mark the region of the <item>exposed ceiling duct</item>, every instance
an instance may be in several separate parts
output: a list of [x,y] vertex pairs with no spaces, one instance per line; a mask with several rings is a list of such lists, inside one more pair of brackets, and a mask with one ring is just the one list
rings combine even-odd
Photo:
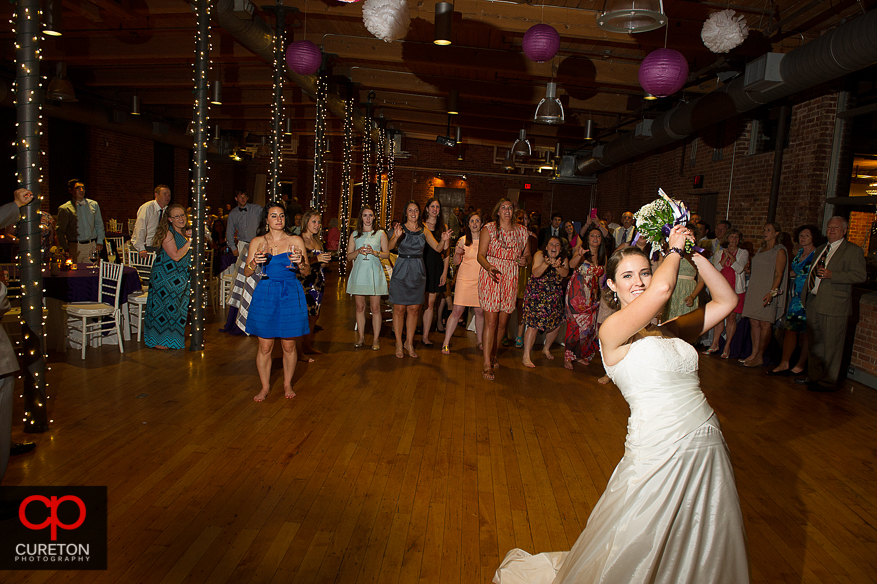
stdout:
[[[274,62],[274,51],[273,46],[274,32],[262,19],[252,14],[252,4],[247,0],[217,0],[214,10],[214,17],[217,22],[245,47],[269,63]],[[285,77],[300,87],[309,97],[316,98],[317,90],[317,75],[300,75],[291,70],[284,61],[283,72]],[[326,103],[329,110],[341,119],[345,118],[345,101],[336,91],[327,94]],[[358,109],[354,109],[353,116],[354,127],[357,132],[366,134],[366,127],[364,117]],[[378,133],[372,129],[370,134],[373,140],[378,140]]]
[[[868,14],[851,21],[784,55],[777,56],[780,79],[768,89],[752,90],[751,75],[740,76],[721,88],[666,112],[651,121],[651,138],[636,137],[632,132],[605,145],[596,156],[578,159],[576,166],[577,175],[590,175],[631,158],[682,139],[697,131],[721,121],[872,65],[877,61],[877,10],[872,10]],[[772,53],[748,64],[747,70],[763,59],[769,69]]]

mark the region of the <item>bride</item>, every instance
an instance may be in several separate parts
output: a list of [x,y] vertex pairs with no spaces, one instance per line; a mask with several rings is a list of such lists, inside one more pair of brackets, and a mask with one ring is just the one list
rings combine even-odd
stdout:
[[519,549],[510,551],[493,577],[496,584],[581,584],[585,583],[744,584],[749,582],[748,555],[741,511],[729,454],[716,416],[699,388],[697,351],[686,341],[696,339],[727,316],[737,306],[737,296],[724,277],[701,254],[691,257],[711,292],[712,300],[704,307],[658,327],[649,324],[669,300],[675,286],[686,240],[694,238],[684,226],[675,226],[668,237],[670,252],[653,275],[646,255],[634,245],[614,252],[606,269],[612,301],[621,309],[606,319],[599,332],[603,360],[607,373],[621,390],[631,409],[624,455],[589,518],[586,528],[570,551],[531,555]]

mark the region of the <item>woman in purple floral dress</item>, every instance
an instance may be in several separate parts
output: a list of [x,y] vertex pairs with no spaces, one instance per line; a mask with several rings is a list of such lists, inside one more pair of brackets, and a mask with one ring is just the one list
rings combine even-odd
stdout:
[[525,292],[523,307],[523,321],[527,328],[524,334],[524,352],[522,361],[524,365],[531,368],[535,367],[530,355],[538,332],[546,332],[545,343],[542,352],[547,359],[554,359],[549,350],[557,335],[564,318],[564,307],[563,300],[564,292],[563,281],[569,273],[568,246],[565,240],[559,237],[553,236],[548,239],[542,249],[536,252],[530,277]]

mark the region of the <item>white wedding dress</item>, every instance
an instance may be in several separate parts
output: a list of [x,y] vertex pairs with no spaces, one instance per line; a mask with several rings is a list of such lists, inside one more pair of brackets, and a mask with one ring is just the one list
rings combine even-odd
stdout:
[[692,346],[680,339],[649,336],[633,341],[626,356],[615,366],[606,366],[607,373],[621,391],[631,410],[624,454],[590,516],[586,528],[570,551],[532,555],[518,548],[509,552],[497,571],[493,581],[498,584],[580,584],[591,583],[626,584],[652,583],[671,584],[744,584],[749,582],[749,565],[743,521],[728,450],[715,415],[699,387],[698,354]]

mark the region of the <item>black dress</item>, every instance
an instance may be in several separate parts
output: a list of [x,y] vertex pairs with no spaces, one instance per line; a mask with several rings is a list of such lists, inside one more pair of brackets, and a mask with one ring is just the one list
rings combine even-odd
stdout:
[[[444,260],[441,252],[437,252],[430,246],[426,244],[423,257],[426,271],[426,293],[438,293],[442,291],[439,285],[444,268]],[[432,230],[433,235],[437,241],[441,241],[441,231],[437,223],[436,230]]]

